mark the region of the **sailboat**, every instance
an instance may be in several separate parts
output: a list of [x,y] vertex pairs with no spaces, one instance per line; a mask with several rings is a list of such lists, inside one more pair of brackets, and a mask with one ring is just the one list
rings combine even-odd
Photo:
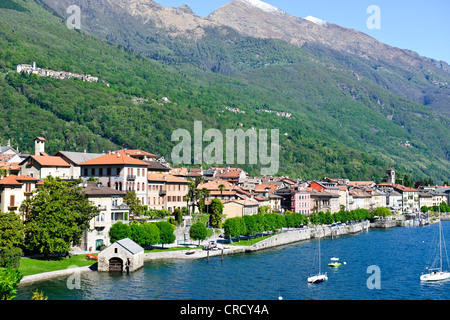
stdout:
[[[423,281],[439,281],[443,280],[448,279],[450,278],[450,272],[448,271],[443,271],[442,260],[442,255],[443,243],[447,259],[447,269],[448,267],[448,260],[444,236],[442,231],[442,227],[440,215],[440,209],[439,212],[439,267],[435,268],[427,268],[428,272],[428,273],[423,274],[420,276],[420,280]],[[431,266],[434,266],[434,262],[433,265]]]
[[308,283],[318,283],[323,282],[328,280],[327,273],[321,273],[321,262],[320,243],[320,233],[319,231],[319,235],[318,248],[319,248],[318,253],[319,257],[318,260],[318,273],[310,276],[307,279]]

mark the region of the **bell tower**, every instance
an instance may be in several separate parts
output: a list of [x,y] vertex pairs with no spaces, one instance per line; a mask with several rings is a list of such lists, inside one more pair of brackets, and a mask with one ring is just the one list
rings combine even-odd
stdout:
[[386,170],[387,177],[386,182],[389,184],[395,184],[395,170],[391,168],[391,169]]
[[35,155],[38,156],[42,154],[40,153],[45,153],[45,138],[41,137],[37,137],[34,141],[35,141]]

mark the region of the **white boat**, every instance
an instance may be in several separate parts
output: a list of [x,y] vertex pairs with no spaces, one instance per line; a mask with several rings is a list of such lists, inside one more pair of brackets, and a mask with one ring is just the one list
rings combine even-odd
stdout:
[[439,267],[434,267],[434,262],[433,262],[432,268],[427,268],[427,273],[421,275],[420,278],[421,281],[440,281],[445,280],[450,278],[450,271],[443,271],[442,258],[443,255],[442,250],[444,248],[447,261],[447,268],[449,268],[448,258],[446,249],[444,236],[442,231],[442,227],[440,215],[440,210],[439,213]]
[[308,283],[320,283],[328,280],[327,273],[321,273],[321,264],[320,241],[320,231],[319,233],[319,237],[318,254],[319,258],[318,259],[318,273],[310,276],[307,279]]

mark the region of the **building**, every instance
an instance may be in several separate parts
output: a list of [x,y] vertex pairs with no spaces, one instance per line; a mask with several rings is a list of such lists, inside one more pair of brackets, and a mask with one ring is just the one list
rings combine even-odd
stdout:
[[339,187],[338,187],[336,182],[332,181],[314,181],[310,184],[310,188],[312,188],[320,192],[326,192],[339,195]]
[[81,168],[81,177],[83,180],[96,179],[101,185],[112,188],[119,191],[134,191],[141,202],[143,206],[148,204],[147,190],[148,186],[148,164],[145,162],[126,155],[127,154],[112,152],[101,156],[78,164]]
[[87,251],[93,251],[100,250],[101,247],[110,245],[109,232],[110,229],[113,224],[119,221],[126,223],[129,221],[129,207],[123,202],[123,198],[126,194],[125,192],[116,190],[111,188],[105,187],[96,182],[84,182],[82,186],[82,190],[88,198],[100,211],[98,215],[90,221],[90,228],[84,232],[80,246],[81,249]]
[[60,157],[51,156],[45,155],[31,155],[26,158],[20,163],[21,168],[20,175],[28,175],[39,179],[43,179],[49,176],[57,178],[66,179],[71,179],[75,178],[71,174],[71,165],[64,160]]
[[29,199],[32,195],[32,193],[38,186],[43,184],[42,180],[33,177],[27,176],[21,176],[11,175],[4,177],[0,175],[0,212],[14,212],[21,215],[22,220],[26,219],[25,218],[26,212],[21,212],[21,204],[25,199]]
[[310,213],[328,212],[333,213],[340,211],[339,202],[339,190],[337,187],[337,193],[333,193],[325,191],[317,191],[315,188],[309,187],[305,189],[310,193],[311,204]]
[[226,219],[236,217],[242,217],[246,215],[253,215],[258,214],[259,206],[258,202],[253,200],[234,200],[224,203],[224,205],[223,214],[226,215]]
[[423,190],[419,190],[419,208],[421,208],[424,206],[428,207],[432,207],[433,205],[433,196],[430,192]]
[[295,212],[307,215],[309,216],[311,212],[311,199],[310,194],[305,188],[300,187],[292,191],[291,196],[291,206],[292,212]]
[[402,198],[401,208],[404,213],[408,213],[417,212],[420,210],[419,203],[419,190],[414,188],[406,187],[402,185],[398,184],[386,183],[382,183],[377,185],[378,188],[385,192],[396,191],[401,194]]
[[129,238],[126,238],[115,242],[102,251],[98,255],[98,272],[116,272],[120,273],[127,272],[134,272],[143,266],[144,262],[144,249]]
[[186,206],[185,196],[187,195],[189,182],[187,179],[179,177],[166,173],[160,173],[148,172],[148,207],[152,209],[164,209],[173,213],[176,208],[180,209]]
[[70,166],[70,171],[69,173],[72,179],[77,179],[81,177],[81,168],[80,163],[97,158],[105,154],[96,153],[78,152],[58,151],[54,156],[59,157],[66,161]]

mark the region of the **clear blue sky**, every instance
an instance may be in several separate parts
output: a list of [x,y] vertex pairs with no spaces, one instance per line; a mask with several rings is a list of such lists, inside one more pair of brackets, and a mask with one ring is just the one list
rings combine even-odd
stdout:
[[[358,30],[365,33],[386,44],[404,49],[410,49],[423,56],[445,61],[450,64],[450,0],[412,0],[408,1],[402,0],[279,0],[266,0],[266,2],[277,7],[294,16],[301,17],[312,16],[346,27]],[[178,7],[186,3],[198,16],[205,16],[231,0],[154,0],[155,2],[168,7]],[[371,29],[367,28],[366,21],[372,15],[365,12],[370,5],[376,5],[380,8],[381,16],[381,29]]]

